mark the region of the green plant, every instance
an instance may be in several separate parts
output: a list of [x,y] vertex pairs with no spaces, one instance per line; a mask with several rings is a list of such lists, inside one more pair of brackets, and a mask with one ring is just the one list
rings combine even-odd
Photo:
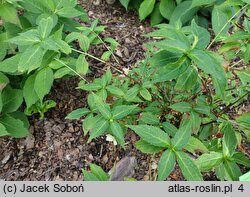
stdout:
[[[0,66],[0,129],[1,136],[9,135],[15,137],[22,137],[28,135],[27,124],[24,124],[23,119],[27,122],[27,118],[23,115],[21,116],[19,112],[24,98],[25,104],[25,115],[31,115],[39,112],[41,119],[49,108],[56,106],[54,101],[44,101],[44,97],[49,93],[54,81],[65,76],[77,75],[83,79],[85,74],[89,71],[86,56],[94,57],[87,53],[91,45],[96,44],[103,44],[98,37],[100,33],[104,31],[105,26],[98,26],[98,20],[93,21],[90,26],[84,27],[79,21],[90,22],[86,13],[78,4],[76,0],[25,0],[21,1],[11,0],[6,1],[2,0],[0,3]],[[114,41],[110,39],[106,41],[112,45],[109,48],[109,54],[115,48]],[[9,126],[9,122],[17,122],[17,126]],[[106,54],[105,59],[110,58]],[[18,111],[19,116],[14,115]]]
[[[241,171],[238,164],[250,167],[250,160],[242,153],[236,151],[237,145],[241,144],[243,130],[249,136],[250,127],[249,122],[249,112],[236,118],[226,114],[232,107],[242,102],[249,94],[249,68],[241,72],[235,73],[233,68],[223,68],[224,62],[231,61],[208,49],[219,39],[225,42],[221,48],[227,44],[227,40],[235,34],[225,39],[222,35],[225,28],[225,22],[222,28],[212,41],[209,32],[192,20],[190,26],[183,27],[179,24],[162,24],[157,26],[159,29],[146,35],[158,39],[158,42],[152,42],[145,45],[148,49],[145,60],[140,62],[128,72],[119,69],[119,74],[112,74],[110,69],[100,78],[95,79],[92,83],[80,82],[79,88],[90,92],[87,99],[89,108],[77,109],[68,115],[67,119],[78,119],[85,116],[82,126],[85,135],[90,134],[88,142],[104,134],[112,134],[122,147],[126,149],[124,137],[127,130],[131,129],[141,138],[135,145],[137,149],[147,154],[160,153],[161,157],[158,164],[158,180],[166,180],[177,162],[186,180],[203,180],[201,172],[215,170],[219,180],[238,180],[241,175]],[[244,22],[245,29],[243,35],[248,34],[248,38],[239,37],[244,41],[250,38],[247,29],[248,22]],[[234,31],[239,31],[235,20]],[[232,17],[226,24],[233,22]],[[199,153],[202,155],[197,157],[194,153]],[[245,52],[244,46],[240,49]],[[245,8],[242,7],[238,14]]]
[[[160,23],[165,20],[168,20],[170,24],[175,24],[176,22],[180,22],[184,25],[189,24],[194,17],[199,26],[207,27],[211,18],[214,31],[217,34],[229,19],[237,12],[244,3],[249,3],[248,0],[190,0],[139,0],[135,1],[129,0],[120,0],[121,4],[127,9],[130,7],[134,8],[139,11],[139,16],[140,20],[144,20],[145,18],[150,17],[151,25],[155,25]],[[227,28],[222,33],[226,33],[229,27],[227,24]]]

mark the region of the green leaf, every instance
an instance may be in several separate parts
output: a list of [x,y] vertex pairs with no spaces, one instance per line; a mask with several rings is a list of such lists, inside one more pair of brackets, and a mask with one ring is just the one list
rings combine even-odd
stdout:
[[195,154],[197,150],[198,151],[204,153],[208,152],[208,150],[206,146],[198,139],[192,136],[191,136],[188,143],[185,148],[188,152]]
[[105,88],[112,94],[117,96],[122,97],[125,95],[123,91],[119,88],[112,85],[108,86]]
[[85,58],[86,57],[82,54],[80,55],[79,56],[76,62],[76,72],[82,75],[86,75],[88,71],[89,67],[89,65]]
[[190,118],[192,125],[192,133],[197,134],[200,128],[201,122],[202,120],[199,114],[192,110],[190,113]]
[[160,50],[162,51],[157,52],[153,57],[149,59],[149,62],[152,67],[159,67],[166,66],[168,64],[173,63],[178,61],[180,57],[181,57],[179,53],[172,53],[168,51],[164,50]]
[[226,123],[221,130],[224,133],[222,141],[223,143],[223,152],[224,156],[228,156],[231,157],[235,151],[237,144],[237,139],[235,133],[235,132],[232,125],[230,123]]
[[210,33],[205,29],[199,26],[195,23],[195,20],[193,20],[191,24],[193,34],[197,37],[198,41],[196,43],[195,48],[200,49],[204,49],[209,45],[210,41]]
[[140,121],[146,124],[155,125],[159,125],[160,121],[158,117],[156,116],[158,115],[155,115],[149,112],[143,112],[142,114],[141,112]]
[[186,148],[185,147],[188,143],[190,139],[192,131],[191,126],[191,122],[189,121],[188,120],[185,124],[181,125],[181,126],[178,130],[175,135],[171,140],[171,144],[173,144],[175,149],[177,150],[181,150],[182,148]]
[[128,7],[130,0],[119,0],[121,4],[125,7],[126,11],[128,8]]
[[214,152],[209,152],[211,153],[207,153],[203,154],[195,160],[195,162],[200,171],[204,172],[209,171],[211,171],[211,169],[220,165],[223,161],[223,155],[222,153]]
[[109,178],[107,173],[105,173],[101,167],[94,164],[90,164],[91,173],[92,173],[97,177],[99,181],[107,181],[108,179]]
[[115,121],[110,123],[110,128],[112,133],[115,137],[118,143],[124,148],[125,148],[124,132],[123,131],[119,123]]
[[247,157],[247,155],[246,157],[243,153],[239,152],[236,152],[238,153],[234,153],[232,157],[233,161],[234,161],[239,164],[241,164],[249,168],[250,168],[250,161]]
[[179,21],[183,24],[184,24],[191,20],[194,16],[198,10],[198,8],[194,7],[192,7],[192,1],[183,1],[185,2],[181,2],[175,9],[171,16],[170,20],[170,24],[174,24]]
[[186,180],[191,181],[202,181],[203,179],[201,174],[198,168],[194,162],[186,153],[179,151],[178,151],[174,153],[176,153],[177,161],[181,169],[182,173]]
[[12,4],[5,2],[1,2],[0,7],[0,16],[5,22],[9,22],[15,24],[20,25],[19,17],[18,17],[16,9]]
[[87,114],[90,112],[89,109],[85,108],[80,108],[78,109],[77,109],[73,111],[64,118],[67,119],[72,119],[70,120],[74,119],[78,119]]
[[120,106],[116,106],[112,109],[113,119],[118,120],[122,119],[130,114],[136,109],[137,105],[118,105]]
[[175,166],[176,161],[175,154],[173,151],[168,149],[162,154],[158,164],[158,175],[157,180],[160,181],[164,181],[169,175],[173,170]]
[[178,130],[174,125],[168,122],[163,122],[162,125],[164,129],[170,136],[174,136]]
[[102,119],[98,121],[94,126],[90,136],[87,143],[91,142],[92,140],[92,139],[96,138],[100,136],[106,132],[109,126],[109,122],[107,120],[103,119]]
[[239,177],[239,181],[250,181],[250,171],[246,173]]
[[72,7],[65,7],[61,8],[61,9],[57,11],[57,14],[62,17],[69,18],[77,17],[83,15],[83,13]]
[[165,18],[161,15],[160,10],[160,4],[159,2],[157,3],[156,4],[154,8],[150,18],[150,22],[151,26],[157,25],[157,24],[161,23],[164,19]]
[[[222,99],[225,97],[225,92],[227,85],[227,80],[225,72],[222,66],[218,60],[214,57],[208,53],[205,52],[201,50],[193,50],[189,55],[189,56],[195,63],[198,67],[206,73],[211,75],[212,76],[216,92]],[[209,64],[207,63],[208,61],[209,63]]]
[[212,13],[212,27],[215,34],[219,38],[223,38],[227,37],[227,33],[229,29],[230,25],[230,23],[228,23],[229,18],[226,13],[225,14],[221,8],[217,6],[214,6]]
[[55,45],[57,48],[58,48],[64,53],[68,55],[69,54],[72,52],[71,48],[65,41],[57,39],[54,39]]
[[185,43],[179,40],[165,40],[157,42],[156,42],[153,44],[161,49],[168,51],[172,53],[186,53],[190,48],[190,46],[189,46]]
[[18,55],[15,55],[11,57],[4,60],[5,61],[0,61],[0,70],[1,72],[10,73],[16,73],[18,68],[18,64],[20,60],[21,54],[16,54]]
[[17,89],[13,89],[9,87],[7,89],[6,87],[2,93],[2,106],[3,104],[2,111],[4,113],[8,113],[16,111],[21,105],[23,101],[23,94],[22,90]]
[[140,141],[137,141],[135,145],[136,149],[140,150],[143,153],[150,154],[157,153],[163,150],[163,148],[161,147],[155,146],[143,140],[138,140]]
[[237,123],[239,123],[241,127],[242,127],[246,129],[250,130],[250,113],[245,113],[241,115],[237,118],[236,119]]
[[0,72],[0,91],[2,91],[6,86],[9,82],[9,80],[7,76]]
[[86,116],[82,124],[82,129],[84,133],[84,136],[86,136],[91,129],[93,129],[94,126],[96,122],[96,117],[93,116],[93,114],[90,114]]
[[177,82],[175,86],[176,89],[179,90],[191,90],[196,84],[198,77],[198,73],[196,69],[191,67],[188,67],[188,69],[178,77]]
[[156,0],[144,0],[141,4],[139,10],[139,17],[141,21],[145,19],[147,16],[151,14],[154,8],[154,6],[156,2]]
[[100,181],[94,174],[83,169],[82,168],[82,172],[84,177],[84,181]]
[[163,17],[169,20],[170,20],[171,16],[174,11],[176,7],[175,1],[173,0],[161,0],[160,3],[160,12]]
[[128,101],[133,101],[137,95],[140,89],[138,85],[136,85],[134,86],[128,90],[124,97],[125,100]]
[[155,146],[162,147],[169,147],[170,145],[170,139],[168,135],[163,131],[157,127],[145,125],[135,125],[137,126],[131,125],[127,125],[127,127],[128,127],[134,131],[137,134],[145,141]]
[[225,170],[227,173],[229,177],[227,178],[231,181],[238,181],[240,176],[242,175],[241,171],[238,165],[234,162],[233,162],[226,160],[224,164],[225,168]]
[[142,88],[140,91],[140,94],[145,100],[150,101],[152,100],[152,98],[151,94],[146,88]]
[[191,104],[184,102],[180,102],[169,106],[169,108],[173,109],[173,110],[181,112],[189,112],[192,108]]
[[34,88],[40,100],[42,101],[44,96],[49,93],[53,83],[54,79],[54,77],[52,69],[48,67],[46,67],[38,72],[35,79]]
[[36,74],[32,74],[34,75],[30,75],[26,80],[24,84],[23,91],[24,100],[25,100],[27,108],[31,107],[34,104],[39,100],[39,98],[35,90],[34,86],[35,82]]
[[47,38],[50,34],[54,26],[54,22],[52,17],[47,17],[49,18],[44,18],[39,21],[38,27],[38,31],[42,39]]
[[25,45],[23,46],[28,45],[33,45],[41,42],[40,38],[39,40],[39,35],[36,30],[32,30],[22,33],[19,34],[19,35],[8,40],[9,43],[12,43],[18,45],[22,45],[20,46]]
[[85,52],[87,52],[89,49],[90,45],[90,41],[88,37],[82,34],[80,34],[78,38],[79,40],[79,44],[81,49]]
[[18,66],[18,71],[23,72],[27,71],[31,72],[33,70],[37,68],[41,65],[44,54],[44,50],[38,45],[33,45],[35,46],[31,46],[24,51],[21,56],[20,59]]
[[21,120],[13,118],[12,116],[6,114],[0,118],[0,122],[6,129],[6,131],[10,134],[8,135],[16,138],[20,138],[25,137],[31,134],[29,133],[28,129],[24,126],[24,124]]
[[96,104],[96,106],[98,110],[102,115],[105,119],[110,119],[112,116],[110,108],[108,104],[104,103],[104,101],[98,96],[94,94],[93,95],[94,101]]
[[202,6],[212,4],[217,1],[215,0],[193,0],[192,3],[192,7]]
[[3,124],[0,123],[0,137],[6,136],[10,135],[9,134]]

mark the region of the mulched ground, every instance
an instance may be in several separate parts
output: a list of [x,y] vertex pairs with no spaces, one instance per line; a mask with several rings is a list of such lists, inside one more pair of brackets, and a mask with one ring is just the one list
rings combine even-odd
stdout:
[[[126,140],[131,142],[126,147],[125,151],[109,142],[106,141],[104,137],[94,140],[90,144],[86,144],[88,138],[83,136],[81,125],[82,120],[76,121],[65,120],[65,116],[73,110],[86,105],[86,92],[75,89],[79,81],[78,77],[59,80],[55,83],[52,91],[48,98],[57,101],[57,107],[49,111],[42,120],[35,116],[30,118],[31,127],[30,128],[31,136],[24,139],[0,138],[0,179],[7,180],[66,180],[68,181],[83,180],[81,169],[88,169],[90,162],[100,165],[107,173],[113,167],[114,163],[126,156],[135,156],[138,164],[134,178],[138,180],[154,180],[156,173],[157,163],[159,159],[158,155],[152,156],[143,154],[135,149],[134,144],[137,140],[137,136],[131,132],[126,135]],[[144,51],[143,44],[149,40],[142,36],[152,30],[152,29],[147,21],[142,23],[138,19],[137,15],[134,11],[127,12],[118,4],[110,6],[105,3],[98,5],[89,4],[83,1],[81,4],[87,11],[92,20],[99,19],[101,25],[107,26],[106,31],[100,36],[114,38],[121,44],[115,53],[121,67],[131,67],[139,60],[143,58]],[[106,65],[89,58],[90,66],[93,72],[88,76],[90,80],[102,73]],[[183,180],[183,178],[178,167],[177,167],[167,180]],[[96,46],[91,48],[91,53],[99,58],[105,48],[102,46]],[[214,173],[204,174],[205,180],[216,180]],[[116,64],[115,59],[111,59],[112,63]]]

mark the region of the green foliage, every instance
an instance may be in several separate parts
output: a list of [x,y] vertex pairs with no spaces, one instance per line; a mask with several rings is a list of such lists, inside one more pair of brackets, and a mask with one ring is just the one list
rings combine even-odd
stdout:
[[[49,109],[56,106],[55,102],[50,100],[44,101],[44,97],[49,93],[56,79],[66,76],[72,76],[77,74],[81,77],[88,73],[88,63],[86,59],[90,45],[104,43],[98,38],[98,34],[104,30],[105,26],[98,26],[98,21],[93,21],[89,27],[84,27],[79,21],[89,22],[87,14],[81,7],[77,5],[77,1],[66,1],[48,0],[44,1],[40,0],[25,0],[21,1],[1,1],[0,4],[0,103],[0,136],[8,135],[16,137],[23,137],[28,134],[27,127],[22,125],[21,120],[14,118],[11,113],[18,112],[24,100],[25,114],[30,115],[40,113],[40,118],[44,118],[44,114]],[[108,53],[111,53],[118,44],[112,38],[106,38],[106,42],[109,46]],[[17,127],[6,126],[11,120],[16,123]],[[111,56],[106,54],[105,61]],[[22,14],[17,14],[19,10],[22,10]],[[20,134],[16,133],[19,126]],[[77,53],[81,54],[77,59]],[[74,113],[72,116],[77,117]],[[78,18],[78,22],[74,18]]]
[[[249,168],[250,163],[248,158],[237,149],[244,137],[249,138],[250,125],[249,112],[235,117],[230,116],[227,112],[246,99],[249,94],[250,72],[248,67],[244,70],[234,70],[235,65],[231,68],[224,67],[225,63],[233,59],[224,54],[231,50],[230,45],[239,47],[239,51],[234,52],[234,57],[239,54],[242,59],[240,63],[246,63],[247,44],[249,40],[249,22],[244,20],[242,28],[237,25],[232,25],[232,34],[228,36],[228,24],[232,24],[232,19],[228,23],[228,14],[232,7],[236,5],[234,15],[246,5],[242,2],[235,3],[207,1],[178,1],[178,5],[175,1],[143,1],[141,7],[147,8],[140,15],[141,19],[145,18],[156,2],[158,10],[164,9],[168,6],[177,7],[165,13],[171,24],[156,25],[158,29],[146,35],[156,41],[144,44],[147,49],[144,59],[131,68],[127,74],[120,69],[121,75],[112,74],[109,68],[102,77],[94,79],[91,83],[80,82],[79,88],[89,92],[88,97],[88,109],[73,112],[69,116],[73,115],[77,118],[84,116],[83,127],[84,135],[89,134],[89,142],[95,138],[107,134],[112,135],[121,146],[126,149],[125,137],[127,130],[135,132],[140,138],[135,144],[136,148],[146,154],[160,154],[157,171],[158,173],[157,180],[165,180],[178,163],[185,180],[196,181],[201,181],[203,172],[215,171],[217,178],[221,180],[238,180],[242,174],[239,165],[243,165]],[[211,36],[207,29],[203,27],[194,18],[200,8],[205,13],[210,10],[208,14],[214,13],[220,20],[214,30],[215,36]],[[223,41],[215,53],[208,49],[218,40]],[[220,15],[216,9],[227,10],[227,22]],[[184,17],[179,17],[182,12]],[[182,23],[187,26],[182,27]]]

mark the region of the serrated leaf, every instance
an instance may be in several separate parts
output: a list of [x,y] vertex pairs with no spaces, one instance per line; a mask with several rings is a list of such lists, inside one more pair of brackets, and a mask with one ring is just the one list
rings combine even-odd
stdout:
[[189,112],[192,108],[191,104],[184,102],[180,102],[169,106],[169,108],[173,109],[173,110],[181,112]]
[[194,162],[186,153],[179,151],[176,152],[177,161],[186,180],[191,181],[202,181],[203,179],[201,174],[198,168]]
[[95,124],[88,140],[88,143],[92,141],[92,139],[96,138],[100,136],[106,132],[109,126],[109,122],[107,120],[103,119],[100,120]]
[[137,105],[118,105],[120,106],[116,106],[112,109],[113,119],[118,120],[119,120],[129,115],[130,114],[136,109]]
[[38,72],[35,79],[34,88],[40,100],[42,101],[44,96],[49,93],[53,83],[54,79],[54,77],[52,69],[48,67],[46,67]]
[[175,155],[173,151],[168,149],[162,154],[158,164],[158,175],[157,180],[160,181],[164,181],[169,175],[173,170],[175,166],[176,160]]
[[223,152],[224,156],[229,156],[230,158],[235,151],[237,145],[237,141],[236,137],[235,132],[233,129],[233,127],[230,123],[226,123],[221,130],[224,133],[222,141],[223,145]]
[[195,162],[200,171],[204,172],[209,171],[213,168],[219,166],[223,161],[223,154],[218,152],[209,152],[211,153],[207,153],[203,154],[195,160]]
[[163,122],[162,125],[164,129],[170,136],[174,136],[178,130],[174,125],[168,122]]
[[118,143],[124,148],[125,148],[124,132],[123,131],[119,123],[115,121],[110,123],[110,128],[112,133],[115,137]]
[[77,109],[73,111],[64,118],[66,119],[78,119],[87,114],[90,112],[89,109],[85,108],[81,108]]
[[[213,81],[215,88],[217,94],[223,99],[225,96],[225,92],[227,85],[227,80],[225,72],[222,66],[218,60],[210,54],[201,50],[193,50],[189,55],[189,56],[196,64],[196,65],[206,73],[211,75],[213,79]],[[207,63],[208,61],[209,63],[209,64]]]
[[123,91],[121,91],[123,90],[119,88],[112,85],[108,86],[105,88],[112,94],[117,96],[122,97],[125,95]]
[[158,115],[155,115],[149,112],[143,112],[145,113],[141,113],[140,121],[146,124],[155,125],[159,125],[160,121],[160,119],[156,116]]
[[126,94],[125,95],[124,99],[127,101],[133,101],[137,95],[140,89],[139,86],[136,85],[134,86],[128,90]]
[[138,140],[140,141],[137,141],[135,145],[136,149],[140,150],[143,153],[150,154],[157,153],[163,150],[163,148],[161,147],[155,146],[143,140]]
[[128,127],[134,131],[137,134],[145,141],[155,146],[162,147],[169,147],[170,145],[170,139],[168,135],[163,131],[157,127],[146,125],[130,125],[126,126]]
[[187,70],[178,77],[175,87],[178,90],[191,90],[196,84],[198,78],[198,74],[197,70],[191,67],[190,66]]
[[241,164],[249,168],[250,168],[250,161],[248,157],[247,159],[247,155],[246,157],[243,153],[240,152],[235,153],[232,157],[233,161],[234,161],[239,164]]
[[208,152],[208,150],[206,146],[198,139],[192,136],[191,136],[188,143],[185,147],[186,150],[191,153],[195,154],[197,150],[198,151],[204,153]]
[[145,100],[150,101],[152,100],[152,98],[151,94],[146,88],[142,88],[140,91],[140,94]]
[[94,101],[96,104],[96,106],[98,110],[102,115],[104,118],[109,119],[110,119],[112,115],[111,112],[110,108],[108,104],[104,103],[103,99],[98,96],[94,94],[93,95]]
[[234,162],[233,162],[226,160],[224,163],[225,170],[227,173],[229,177],[227,178],[231,181],[238,181],[240,176],[242,175],[241,171],[238,165]]
[[171,144],[173,144],[175,149],[180,150],[185,147],[188,143],[190,139],[192,131],[191,126],[191,122],[189,121],[188,120],[185,124],[181,125],[181,126],[178,130],[175,135],[171,140]]

